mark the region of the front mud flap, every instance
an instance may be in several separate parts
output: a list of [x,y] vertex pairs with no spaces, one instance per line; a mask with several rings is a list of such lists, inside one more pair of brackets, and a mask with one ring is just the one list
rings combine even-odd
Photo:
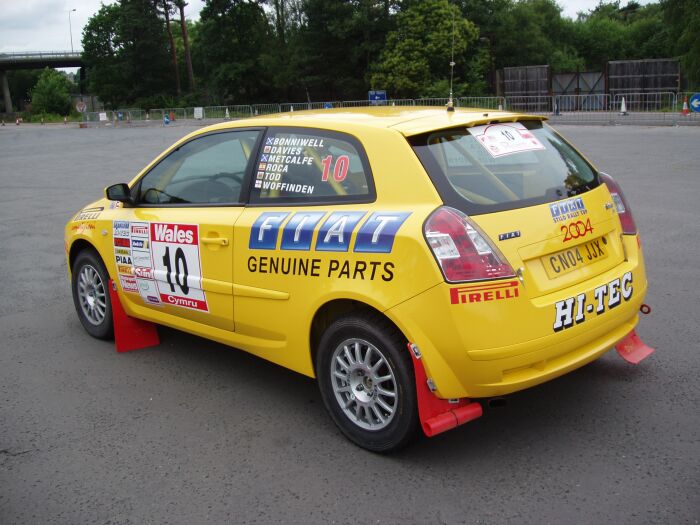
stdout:
[[109,288],[113,318],[115,345],[117,352],[126,352],[148,347],[156,346],[160,344],[159,336],[155,324],[150,322],[134,318],[127,315],[121,303],[116,287],[116,283],[110,279],[109,284]]
[[626,361],[636,365],[649,356],[654,352],[654,349],[646,345],[637,334],[635,330],[632,330],[629,334],[616,345],[615,348],[620,356]]
[[422,363],[420,351],[415,344],[409,343],[408,348],[413,361],[419,417],[423,431],[426,436],[431,437],[449,430],[480,417],[483,413],[481,405],[466,398],[451,400],[440,399],[431,391],[426,373]]

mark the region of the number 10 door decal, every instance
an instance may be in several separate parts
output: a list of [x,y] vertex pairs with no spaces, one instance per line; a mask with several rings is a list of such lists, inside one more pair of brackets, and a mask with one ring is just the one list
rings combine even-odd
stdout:
[[[115,257],[117,262],[126,262],[125,256],[130,264],[116,264],[124,292],[138,292],[147,304],[156,305],[165,304],[208,312],[206,296],[202,288],[201,261],[199,247],[199,230],[198,225],[185,224],[115,221],[114,230]],[[126,276],[135,281],[135,289],[123,286]]]

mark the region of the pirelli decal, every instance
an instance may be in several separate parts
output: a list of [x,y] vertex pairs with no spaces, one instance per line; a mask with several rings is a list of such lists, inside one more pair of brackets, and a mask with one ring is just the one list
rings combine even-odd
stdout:
[[519,297],[519,281],[513,280],[487,284],[481,283],[452,288],[450,290],[450,300],[451,304],[455,304],[478,303],[499,300],[507,300]]

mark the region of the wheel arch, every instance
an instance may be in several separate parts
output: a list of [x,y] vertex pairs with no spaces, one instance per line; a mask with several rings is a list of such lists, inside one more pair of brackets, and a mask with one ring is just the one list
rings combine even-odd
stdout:
[[[72,272],[73,266],[76,259],[81,252],[85,250],[89,250],[94,252],[100,259],[104,265],[104,260],[99,253],[96,247],[90,242],[84,239],[78,239],[73,242],[70,248],[68,259],[69,268],[69,272]],[[105,265],[108,273],[110,272],[105,263]]]
[[391,325],[407,342],[408,340],[405,334],[394,321],[385,314],[376,308],[366,303],[356,299],[334,299],[325,303],[318,308],[315,313],[310,326],[309,340],[312,365],[315,372],[317,353],[317,346],[324,332],[332,322],[342,316],[350,314],[368,313],[380,320]]

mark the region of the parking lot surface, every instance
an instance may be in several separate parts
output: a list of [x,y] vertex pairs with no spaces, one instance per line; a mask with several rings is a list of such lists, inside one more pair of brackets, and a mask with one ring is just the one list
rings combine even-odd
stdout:
[[615,176],[624,188],[642,235],[650,285],[647,301],[654,311],[640,321],[639,334],[658,352],[635,368],[612,352],[577,372],[509,397],[505,408],[487,410],[481,419],[390,456],[379,456],[355,447],[342,436],[325,413],[314,381],[227,347],[161,327],[161,346],[118,355],[112,344],[88,337],[73,310],[63,246],[63,226],[79,208],[99,197],[106,184],[126,182],[151,159],[191,128],[79,129],[56,126],[0,127],[0,487],[0,524],[402,523],[592,523],[669,524],[700,523],[700,309],[699,264],[700,128],[590,127],[561,126],[561,130],[602,170]]

